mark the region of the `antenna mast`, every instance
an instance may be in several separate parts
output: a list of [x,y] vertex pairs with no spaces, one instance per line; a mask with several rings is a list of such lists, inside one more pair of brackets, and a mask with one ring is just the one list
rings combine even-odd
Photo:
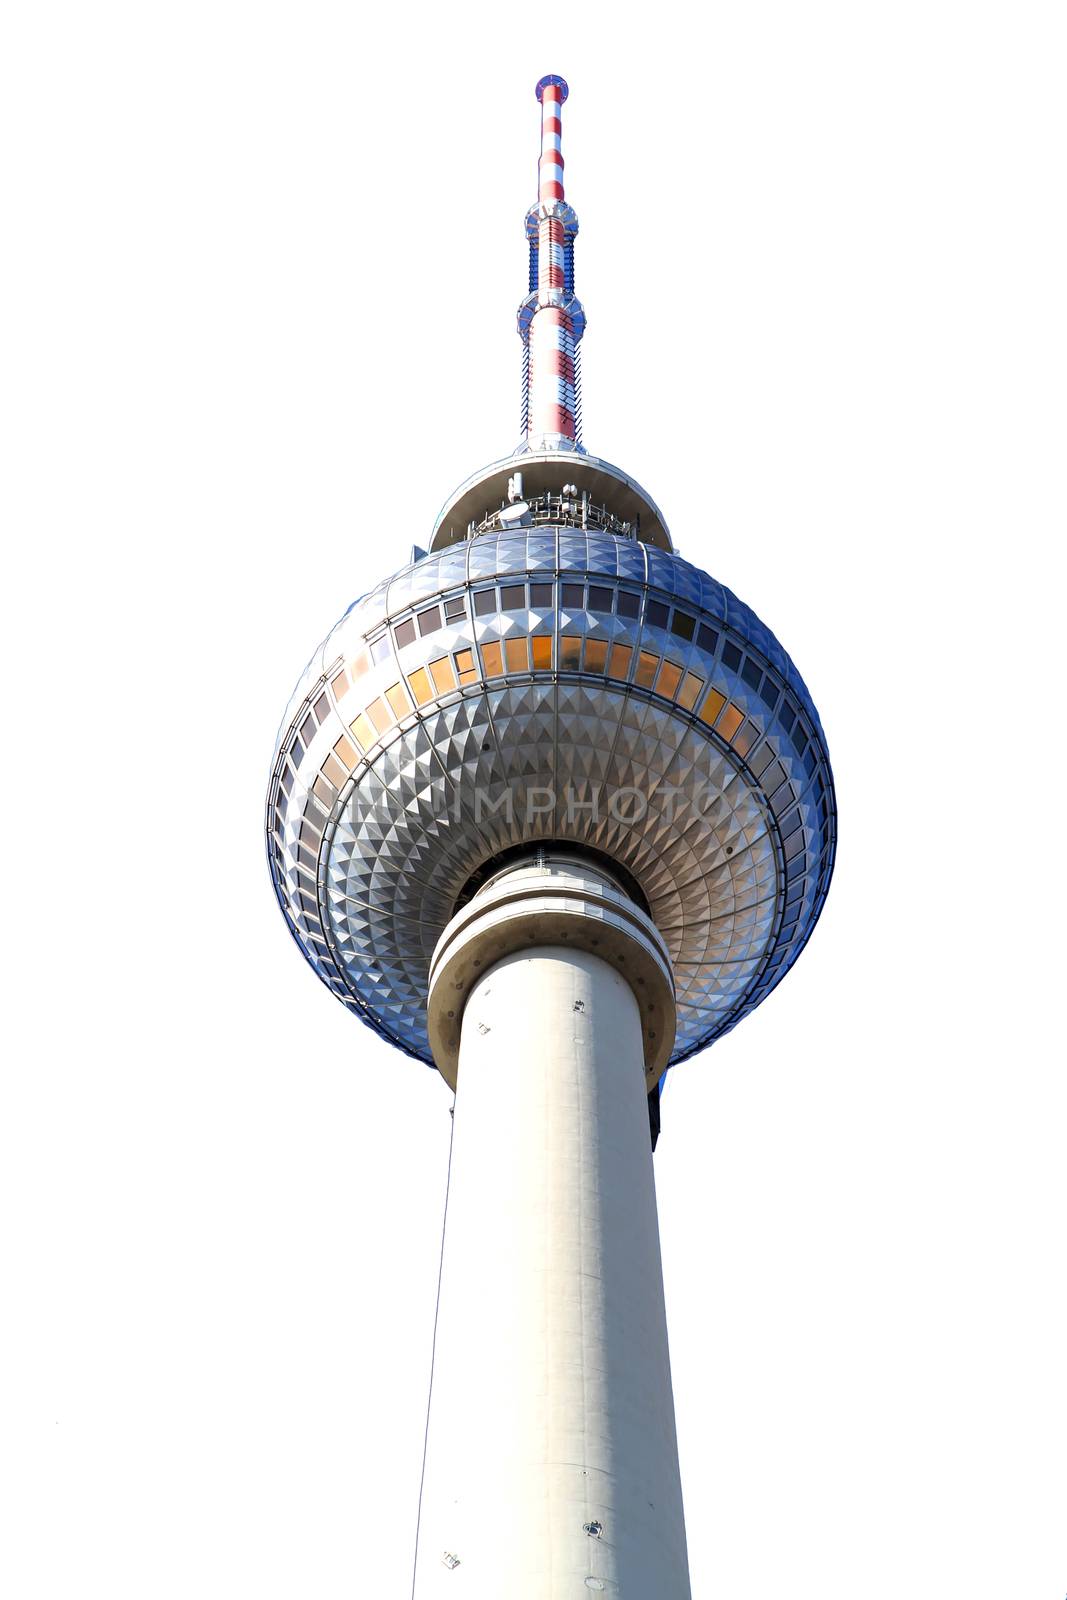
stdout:
[[578,216],[564,198],[564,164],[561,149],[561,111],[569,91],[564,78],[551,74],[539,80],[535,91],[541,106],[541,149],[538,166],[538,202],[525,215],[530,254],[529,293],[518,310],[518,329],[523,342],[523,395],[522,422],[525,438],[519,450],[580,450],[581,413],[578,347],[585,329],[585,313],[574,293],[574,241],[578,231]]

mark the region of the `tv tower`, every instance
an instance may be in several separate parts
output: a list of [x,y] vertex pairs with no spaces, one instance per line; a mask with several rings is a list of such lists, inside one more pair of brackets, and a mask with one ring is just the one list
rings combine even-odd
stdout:
[[652,1165],[664,1073],[733,1028],[786,974],[808,939],[828,891],[837,834],[833,782],[821,723],[800,675],[773,635],[731,592],[677,555],[659,507],[631,477],[581,445],[579,352],[586,316],[573,288],[577,217],[565,199],[560,123],[568,85],[554,75],[537,83],[542,122],[537,201],[526,215],[531,279],[517,318],[523,353],[523,435],[513,453],[470,477],[447,500],[424,551],[351,605],[312,658],[282,719],[265,815],[272,880],[291,932],[318,976],[357,1017],[409,1056],[437,1068],[456,1098],[414,1589],[416,1600],[578,1600],[593,1591],[632,1600],[683,1600],[690,1595]]

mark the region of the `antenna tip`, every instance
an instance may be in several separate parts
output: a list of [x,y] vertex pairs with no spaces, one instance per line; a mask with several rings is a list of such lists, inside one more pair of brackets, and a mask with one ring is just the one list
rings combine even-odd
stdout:
[[568,98],[569,88],[565,79],[558,75],[550,74],[543,77],[538,81],[535,91],[538,102],[542,102],[544,90],[552,85],[561,89],[560,100],[561,105]]

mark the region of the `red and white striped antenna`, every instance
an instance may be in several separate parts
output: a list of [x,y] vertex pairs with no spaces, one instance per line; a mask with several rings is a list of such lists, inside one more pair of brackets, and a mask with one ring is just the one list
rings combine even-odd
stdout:
[[561,108],[569,93],[565,79],[549,74],[536,84],[536,96],[541,105],[541,149],[538,166],[538,202],[526,214],[526,230],[530,248],[530,292],[519,308],[518,327],[523,343],[523,440],[519,450],[581,450],[580,378],[578,348],[585,326],[584,310],[574,294],[574,240],[578,231],[578,218],[564,198],[564,165],[561,147]]

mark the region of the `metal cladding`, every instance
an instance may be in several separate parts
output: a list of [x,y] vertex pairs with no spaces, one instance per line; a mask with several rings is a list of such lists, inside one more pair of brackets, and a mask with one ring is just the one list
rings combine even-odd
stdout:
[[530,249],[530,293],[519,309],[518,326],[524,345],[523,427],[528,441],[536,448],[576,449],[579,437],[578,346],[585,324],[584,313],[573,292],[573,249],[579,221],[564,199],[561,113],[569,89],[563,79],[552,74],[540,80],[535,90],[542,109],[541,151],[538,168],[538,204],[527,213],[526,226]]
[[706,1047],[761,1002],[793,964],[816,922],[831,879],[837,833],[833,782],[822,727],[803,680],[773,634],[728,590],[676,554],[656,504],[624,474],[575,445],[566,369],[538,367],[537,327],[562,328],[547,312],[565,310],[573,233],[565,216],[558,146],[562,79],[539,84],[544,123],[536,245],[539,289],[527,324],[532,358],[530,435],[511,458],[466,481],[449,501],[434,532],[433,551],[388,578],[351,606],[309,663],[281,726],[267,797],[268,852],[274,885],[292,934],[315,971],[344,1004],[380,1035],[428,1064],[427,989],[433,948],[478,874],[497,858],[532,842],[583,848],[620,865],[638,887],[670,955],[678,1001],[674,1063]]

